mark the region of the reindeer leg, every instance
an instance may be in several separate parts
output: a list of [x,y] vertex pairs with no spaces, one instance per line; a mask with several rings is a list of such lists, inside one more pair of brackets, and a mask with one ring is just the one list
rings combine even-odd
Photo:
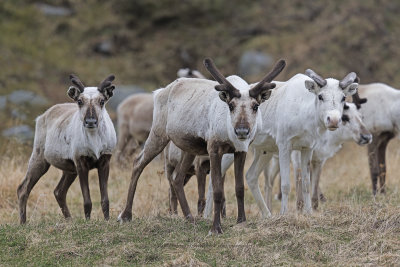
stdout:
[[373,137],[372,143],[368,145],[368,156],[369,162],[370,172],[372,183],[372,188],[373,194],[375,197],[377,190],[377,183],[379,175],[379,167],[378,152],[378,148],[379,140],[378,142],[379,137]]
[[210,164],[212,183],[213,190],[214,208],[214,216],[213,225],[209,233],[222,234],[221,221],[220,216],[223,203],[222,204],[223,198],[223,184],[221,172],[221,166],[222,154],[217,147],[212,147],[209,151],[210,160]]
[[269,210],[272,211],[272,204],[273,194],[272,192],[274,181],[276,177],[279,173],[279,162],[277,158],[276,157],[272,157],[270,161],[269,166],[267,165],[264,169],[264,176],[265,180],[264,189],[264,200]]
[[101,197],[101,205],[104,217],[105,220],[109,220],[109,202],[107,186],[108,184],[109,170],[110,168],[109,163],[110,165],[111,154],[103,154],[99,159],[97,166],[98,172],[99,182]]
[[54,191],[54,194],[57,201],[65,218],[70,218],[71,216],[70,212],[67,205],[66,198],[67,193],[69,188],[71,185],[75,180],[77,176],[77,173],[73,172],[68,172],[64,171],[60,181]]
[[168,143],[169,139],[164,136],[156,135],[153,130],[150,133],[149,137],[146,141],[144,148],[134,161],[133,168],[130,185],[129,186],[127,200],[126,205],[123,211],[118,217],[118,221],[123,222],[132,220],[132,207],[138,180],[144,168],[160,153],[161,153]]
[[282,215],[287,213],[288,211],[288,204],[290,189],[290,158],[291,152],[290,150],[291,144],[287,143],[288,144],[280,145],[279,148],[279,163],[280,167],[281,183],[282,199],[281,204],[281,208],[280,212]]
[[244,177],[243,172],[247,152],[235,152],[234,155],[234,161],[235,183],[235,191],[237,200],[238,210],[238,214],[237,223],[241,223],[246,221],[245,211],[244,206]]
[[89,166],[86,157],[80,157],[76,162],[77,169],[79,177],[80,185],[84,201],[84,212],[86,220],[90,219],[92,207],[92,202],[91,202],[89,186],[88,180]]
[[254,158],[253,162],[246,174],[246,180],[252,194],[253,195],[260,210],[263,218],[271,217],[271,213],[266,204],[260,190],[258,181],[261,173],[269,162],[272,156],[271,153],[264,154],[263,149],[255,149]]
[[42,152],[37,153],[34,147],[34,151],[29,162],[27,174],[22,182],[18,187],[17,194],[19,202],[19,206],[20,224],[24,224],[26,221],[26,206],[29,195],[32,189],[41,177],[49,170],[50,164],[45,160]]
[[302,189],[304,201],[304,212],[308,214],[312,214],[312,208],[310,192],[310,166],[309,166],[312,155],[313,150],[302,150],[301,153],[301,167],[302,185]]
[[386,169],[386,150],[388,143],[394,136],[394,134],[390,132],[384,132],[386,133],[382,133],[379,137],[380,141],[378,148],[378,153],[379,173],[379,185],[380,185],[379,189],[380,193],[384,194],[385,192]]
[[318,208],[320,196],[321,193],[319,184],[323,163],[324,162],[316,161],[311,161],[311,173],[312,193],[312,205],[314,210],[317,210]]
[[180,205],[183,213],[186,219],[190,221],[194,221],[192,214],[191,214],[189,206],[185,195],[184,188],[184,183],[186,176],[187,178],[187,173],[189,169],[192,165],[195,155],[190,154],[186,152],[182,151],[182,155],[181,160],[174,172],[172,184],[177,196]]
[[196,159],[195,170],[197,179],[198,193],[198,216],[202,216],[206,204],[205,193],[206,179],[207,173],[209,170],[209,161],[201,163],[199,159]]
[[165,173],[170,186],[169,189],[169,213],[172,214],[177,214],[177,199],[175,191],[172,184],[172,175],[175,168],[171,165],[168,164],[166,160],[165,161]]

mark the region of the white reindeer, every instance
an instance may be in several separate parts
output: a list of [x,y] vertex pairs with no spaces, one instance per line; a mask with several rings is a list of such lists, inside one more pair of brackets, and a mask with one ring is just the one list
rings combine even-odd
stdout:
[[[352,103],[346,103],[342,118],[342,124],[337,131],[330,132],[325,132],[318,140],[318,142],[313,152],[310,166],[311,170],[312,196],[312,203],[313,209],[317,209],[321,191],[319,188],[319,183],[322,169],[326,161],[327,160],[335,155],[342,147],[343,143],[353,140],[360,145],[366,145],[372,142],[372,135],[366,128],[362,120],[362,116],[358,109],[356,104]],[[272,189],[275,177],[276,177],[279,171],[279,162],[278,155],[274,155],[269,165],[264,172],[265,179],[264,196],[265,201],[269,209],[271,210],[272,198]],[[293,151],[291,157],[296,179],[296,189],[301,189],[301,174],[299,170],[300,166],[300,151]],[[297,190],[297,202],[298,208],[301,208],[303,201],[303,196],[301,190]]]
[[[304,199],[304,210],[307,214],[312,212],[310,192],[309,193],[310,181],[309,172],[307,166],[311,159],[312,152],[316,145],[319,138],[328,130],[336,130],[340,124],[346,96],[354,94],[357,89],[358,83],[354,83],[356,76],[355,72],[350,73],[341,81],[330,78],[326,80],[311,70],[307,70],[305,75],[299,73],[286,82],[277,82],[277,88],[273,91],[267,104],[261,107],[262,118],[264,127],[252,144],[254,151],[254,160],[246,175],[246,179],[250,189],[261,211],[263,217],[269,217],[271,214],[261,194],[258,182],[258,177],[275,153],[279,153],[279,160],[281,179],[282,200],[280,214],[286,214],[288,209],[288,195],[290,191],[290,155],[293,150],[300,150],[301,188]],[[223,160],[222,168],[226,170],[232,162],[232,157],[227,156]],[[207,217],[207,204],[204,216]]]
[[173,175],[173,185],[184,215],[188,220],[193,221],[193,217],[190,211],[183,188],[184,178],[196,155],[209,155],[212,180],[214,191],[214,202],[215,208],[213,225],[211,232],[222,233],[220,218],[221,205],[223,192],[223,184],[221,172],[221,163],[222,155],[226,153],[234,153],[235,169],[236,193],[238,204],[238,223],[245,222],[243,168],[248,147],[261,127],[261,115],[258,111],[259,105],[270,97],[271,91],[276,85],[270,82],[281,72],[285,65],[283,60],[279,61],[272,71],[256,86],[252,88],[242,79],[237,76],[224,77],[209,58],[204,62],[207,69],[218,82],[203,79],[181,78],[155,93],[154,104],[153,122],[149,137],[146,142],[143,150],[134,161],[134,166],[125,209],[119,216],[119,221],[127,221],[132,219],[132,205],[139,176],[147,164],[164,149],[170,140],[183,151],[181,159]]
[[37,118],[33,150],[29,163],[27,173],[24,180],[19,186],[17,191],[19,203],[20,221],[21,225],[26,222],[26,206],[29,195],[33,187],[47,171],[51,165],[63,171],[61,179],[55,190],[54,194],[65,218],[71,217],[66,201],[66,193],[78,174],[84,201],[84,211],[86,219],[90,218],[92,206],[88,182],[88,173],[90,169],[97,168],[99,177],[102,210],[105,220],[109,220],[109,202],[107,188],[107,184],[109,172],[109,164],[112,152],[116,145],[116,135],[113,124],[105,108],[105,104],[113,94],[114,86],[110,83],[115,79],[112,74],[97,87],[85,87],[78,77],[71,74],[70,78],[73,85],[68,90],[68,96],[76,102],[55,105]]

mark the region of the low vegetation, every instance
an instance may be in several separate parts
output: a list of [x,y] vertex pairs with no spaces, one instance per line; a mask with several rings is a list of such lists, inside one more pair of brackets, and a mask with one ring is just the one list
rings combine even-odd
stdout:
[[[247,187],[245,193],[246,212],[248,219],[247,225],[236,226],[236,204],[233,181],[233,169],[229,170],[225,188],[227,197],[227,218],[223,224],[224,235],[208,237],[211,221],[198,218],[195,224],[186,223],[179,209],[179,216],[168,215],[168,184],[163,172],[162,163],[159,159],[150,164],[139,181],[137,195],[134,202],[134,217],[132,223],[120,224],[115,221],[124,205],[130,176],[130,167],[121,168],[114,164],[110,174],[109,186],[110,202],[110,222],[102,221],[97,175],[91,172],[90,181],[93,205],[92,220],[85,221],[82,207],[83,203],[78,181],[73,184],[67,198],[73,219],[69,221],[64,220],[52,192],[61,176],[61,172],[53,168],[41,179],[33,190],[28,202],[28,223],[23,226],[18,225],[18,214],[16,189],[23,177],[27,166],[27,156],[18,152],[10,158],[4,157],[1,163],[0,174],[0,251],[1,263],[7,265],[158,265],[172,266],[189,265],[193,266],[248,265],[360,265],[397,265],[400,261],[400,238],[399,191],[400,181],[396,179],[399,142],[394,140],[389,147],[388,192],[385,196],[372,197],[365,149],[349,143],[336,157],[328,162],[322,175],[322,187],[328,200],[310,217],[295,212],[294,189],[292,188],[290,199],[290,216],[278,216],[280,202],[275,200],[273,204],[273,218],[262,220],[255,201]],[[196,182],[193,178],[185,188],[192,211],[196,212],[197,196]],[[263,178],[259,182],[263,187]],[[277,194],[277,185],[274,190]]]

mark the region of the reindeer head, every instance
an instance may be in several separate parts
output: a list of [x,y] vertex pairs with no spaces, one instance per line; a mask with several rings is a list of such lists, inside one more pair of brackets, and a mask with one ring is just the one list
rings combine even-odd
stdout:
[[324,126],[326,128],[332,131],[337,129],[341,121],[346,96],[352,95],[357,92],[358,85],[355,81],[357,75],[353,72],[349,73],[340,83],[338,80],[330,78],[325,80],[313,71],[308,69],[305,74],[313,80],[305,80],[305,86],[308,90],[316,95],[316,103],[318,115],[320,120]]
[[261,123],[261,116],[258,111],[259,105],[269,98],[271,94],[271,89],[275,88],[275,84],[270,82],[284,69],[286,62],[283,60],[278,61],[271,72],[262,79],[263,80],[251,89],[250,85],[238,76],[231,76],[226,79],[216,67],[211,59],[205,59],[204,64],[207,69],[219,84],[214,87],[219,93],[219,98],[226,103],[226,108],[229,109],[228,125],[232,125],[234,136],[241,141],[247,140],[251,137],[254,137],[256,131],[257,121]]
[[355,103],[345,103],[342,119],[343,126],[341,126],[342,130],[341,136],[345,139],[353,139],[357,144],[362,145],[370,144],[372,141],[372,134],[368,130],[364,124],[362,120],[362,116],[358,109],[359,109]]
[[79,108],[80,116],[81,119],[85,128],[94,129],[98,128],[99,121],[101,121],[106,102],[113,96],[113,91],[115,87],[111,82],[115,79],[114,75],[111,75],[104,80],[98,87],[85,87],[78,77],[74,74],[70,74],[70,79],[73,85],[69,87],[67,92],[68,96],[76,102]]

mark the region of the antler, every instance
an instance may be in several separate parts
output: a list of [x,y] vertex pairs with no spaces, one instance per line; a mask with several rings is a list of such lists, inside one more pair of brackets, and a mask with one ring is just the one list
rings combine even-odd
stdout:
[[80,93],[83,93],[85,87],[79,78],[74,74],[70,74],[69,79],[70,77],[71,82],[79,89]]
[[240,93],[239,90],[234,87],[223,75],[217,68],[213,62],[211,58],[208,58],[204,59],[204,64],[206,68],[214,78],[220,84],[215,86],[216,91],[223,91],[229,94],[231,98],[236,97],[240,97]]
[[305,71],[305,75],[306,75],[315,81],[318,85],[318,86],[322,87],[326,85],[327,83],[328,82],[319,75],[317,73],[310,69],[308,69]]
[[270,82],[275,78],[275,77],[279,75],[284,68],[285,68],[286,64],[285,60],[281,59],[274,65],[274,66],[272,70],[259,82],[256,86],[249,90],[249,95],[254,98],[255,98],[264,90],[272,89],[275,88],[275,84]]
[[109,75],[106,79],[102,81],[100,85],[98,86],[98,90],[103,93],[104,93],[104,90],[112,86],[112,82],[115,78],[115,76],[113,75]]
[[350,73],[346,75],[344,79],[341,82],[340,80],[339,86],[343,89],[344,89],[352,83],[357,79],[357,77],[356,73],[352,72],[350,72]]
[[[359,93],[358,95],[358,90],[356,93],[352,95],[352,100],[355,105],[356,105],[357,109],[360,109],[362,104],[366,103],[367,102],[367,98],[360,98]],[[355,80],[354,81],[354,82],[359,83],[360,83],[360,78],[357,76]]]

